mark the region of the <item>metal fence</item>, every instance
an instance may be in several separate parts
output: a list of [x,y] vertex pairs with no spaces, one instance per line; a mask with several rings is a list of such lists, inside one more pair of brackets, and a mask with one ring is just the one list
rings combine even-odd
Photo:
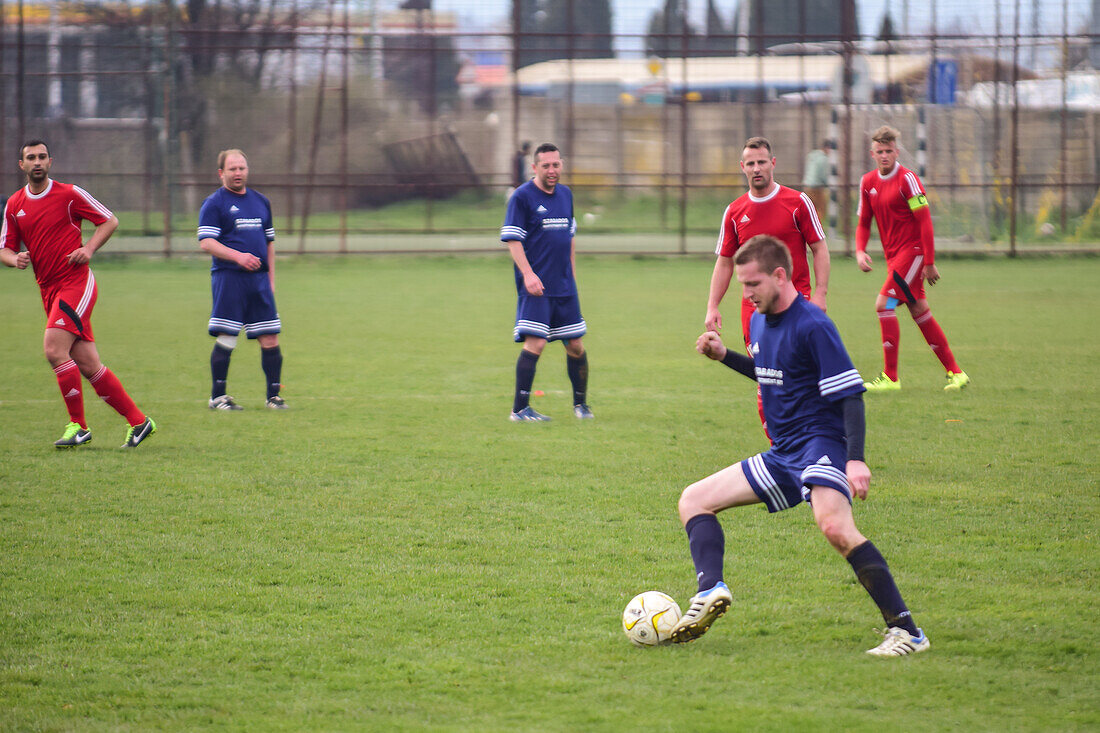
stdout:
[[822,204],[833,250],[851,251],[858,177],[871,167],[868,132],[885,123],[902,130],[902,162],[919,173],[931,195],[939,249],[985,254],[1100,250],[1100,41],[1090,0],[729,0],[469,0],[431,9],[431,1],[249,0],[75,3],[0,0],[0,181],[7,192],[22,184],[16,164],[21,140],[48,139],[57,179],[79,183],[119,214],[123,226],[111,250],[173,254],[194,252],[197,209],[217,184],[217,151],[236,146],[248,153],[252,185],[272,198],[282,252],[494,251],[517,148],[522,140],[555,142],[562,148],[576,201],[582,251],[710,253],[724,206],[746,189],[738,164],[743,140],[757,134],[772,139],[779,182],[801,188],[807,154],[824,142],[831,170]]

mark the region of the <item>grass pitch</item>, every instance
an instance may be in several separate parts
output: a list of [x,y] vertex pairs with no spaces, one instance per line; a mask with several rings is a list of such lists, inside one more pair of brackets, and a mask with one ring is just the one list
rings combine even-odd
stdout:
[[[121,451],[125,423],[86,390],[93,443],[68,453],[51,447],[67,419],[40,347],[43,318],[31,273],[0,271],[0,310],[5,315],[0,390],[0,548],[0,728],[8,730],[838,730],[1095,730],[1100,727],[1096,613],[1100,367],[1097,355],[1100,259],[942,261],[943,281],[929,292],[934,311],[973,384],[960,395],[944,395],[940,368],[908,317],[902,316],[901,394],[867,397],[872,497],[856,507],[859,526],[883,551],[933,649],[912,659],[880,660],[863,655],[882,620],[844,561],[821,538],[804,506],[772,517],[757,506],[723,514],[733,608],[702,640],[682,647],[636,650],[618,628],[621,608],[639,590],[663,589],[684,604],[694,590],[693,571],[674,505],[685,484],[764,448],[751,383],[691,350],[703,317],[710,260],[580,258],[595,422],[571,418],[563,349],[551,344],[539,364],[535,406],[557,419],[548,425],[507,423],[517,348],[510,340],[515,297],[507,258],[291,259],[280,263],[277,291],[284,328],[286,412],[266,411],[256,344],[241,342],[230,370],[230,391],[247,411],[229,414],[207,411],[209,286],[205,261],[98,261],[95,328],[102,356],[161,429],[136,451]],[[872,304],[882,277],[836,259],[829,309],[863,375],[878,373],[881,358]],[[725,307],[729,334],[736,343],[736,305]]]

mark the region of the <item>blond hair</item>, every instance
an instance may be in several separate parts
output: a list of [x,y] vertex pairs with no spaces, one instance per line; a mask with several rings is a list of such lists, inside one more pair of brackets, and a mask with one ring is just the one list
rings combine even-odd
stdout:
[[881,144],[896,145],[897,141],[900,136],[900,132],[896,129],[887,125],[883,125],[872,133],[871,138],[872,142]]

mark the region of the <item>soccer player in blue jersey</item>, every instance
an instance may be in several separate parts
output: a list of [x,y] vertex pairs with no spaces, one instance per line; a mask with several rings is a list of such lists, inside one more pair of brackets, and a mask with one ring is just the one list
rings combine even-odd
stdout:
[[510,417],[511,421],[549,421],[549,417],[534,411],[529,402],[538,360],[548,341],[562,340],[567,354],[567,372],[572,385],[574,414],[579,419],[591,419],[593,415],[586,402],[588,363],[581,337],[586,333],[586,324],[581,314],[575,276],[575,221],[572,192],[559,182],[562,170],[560,150],[549,142],[536,147],[533,158],[534,177],[517,188],[509,200],[500,238],[508,246],[514,265],[518,302],[513,336],[515,341],[523,344],[517,364],[514,400]]
[[763,503],[770,512],[778,512],[808,500],[816,523],[830,544],[845,558],[882,613],[887,627],[883,641],[867,653],[878,656],[901,656],[926,650],[931,645],[924,633],[915,625],[881,553],[855,526],[851,504],[853,494],[865,500],[871,475],[863,457],[865,430],[862,379],[853,365],[834,325],[821,309],[802,298],[790,279],[791,259],[786,247],[777,239],[762,234],[740,248],[734,258],[736,275],[745,295],[757,308],[750,322],[749,356],[727,349],[716,332],[707,330],[697,341],[697,351],[758,382],[773,443],[769,450],[728,467],[685,488],[677,506],[686,530],[698,580],[698,593],[671,634],[675,642],[688,642],[704,634],[732,603],[732,594],[723,580],[724,534],[715,514],[728,508]]
[[225,391],[231,355],[237,343],[239,333],[244,330],[248,338],[258,339],[261,349],[261,365],[267,381],[267,408],[285,409],[287,405],[280,395],[282,356],[278,340],[281,324],[274,298],[274,227],[270,203],[266,197],[246,185],[249,171],[246,157],[240,149],[228,149],[218,155],[218,175],[223,185],[205,200],[200,210],[198,232],[199,246],[213,258],[211,270],[213,305],[207,331],[217,339],[210,360],[213,384],[209,404],[211,410],[243,410]]

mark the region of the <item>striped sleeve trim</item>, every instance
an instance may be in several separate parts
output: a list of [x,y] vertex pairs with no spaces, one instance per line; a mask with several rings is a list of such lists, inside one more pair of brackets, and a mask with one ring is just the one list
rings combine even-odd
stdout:
[[730,220],[729,215],[733,204],[731,203],[724,211],[715,250],[715,255],[720,255],[726,238],[727,222],[733,227],[736,233],[736,224]]
[[198,238],[200,239],[211,238],[216,239],[221,236],[221,230],[219,227],[207,226],[200,226],[198,229]]
[[109,219],[114,215],[111,211],[97,200],[89,193],[77,185],[73,185],[72,190],[84,199],[86,203],[105,219]]
[[820,394],[824,396],[838,392],[855,386],[862,387],[863,382],[861,376],[855,368],[849,370],[833,376],[823,379],[818,382]]
[[904,177],[904,180],[909,190],[909,195],[905,198],[912,198],[923,194],[920,184],[914,173],[907,171]]
[[526,240],[527,234],[526,230],[516,226],[502,226],[500,237],[502,242],[514,241],[518,241],[522,242]]
[[275,240],[275,230],[273,227],[265,230],[265,236],[269,242]]
[[821,224],[817,213],[812,201],[806,193],[802,192],[800,197],[808,213],[811,220],[813,229],[818,239],[814,242],[825,239],[825,232]]

